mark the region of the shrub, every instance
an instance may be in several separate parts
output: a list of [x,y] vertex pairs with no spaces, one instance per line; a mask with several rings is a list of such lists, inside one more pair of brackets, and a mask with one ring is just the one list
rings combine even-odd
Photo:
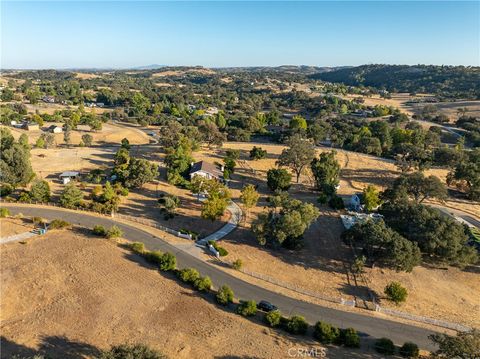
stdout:
[[328,196],[326,194],[322,193],[321,192],[317,199],[317,202],[321,204],[326,204],[328,201]]
[[340,330],[337,328],[327,323],[319,321],[315,324],[314,329],[314,337],[320,342],[324,344],[328,344],[336,342],[338,339],[340,334]]
[[0,208],[0,218],[4,218],[10,216],[10,211],[6,208]]
[[93,233],[98,236],[106,236],[106,230],[103,226],[99,225],[95,225],[92,230]]
[[198,238],[198,234],[197,232],[182,228],[182,229],[179,230],[180,233],[185,234],[190,234],[192,239],[195,240],[199,239]]
[[340,330],[340,335],[339,339],[340,343],[345,345],[346,347],[355,348],[359,348],[360,346],[360,339],[358,333],[355,329],[351,328],[345,328],[347,329]]
[[106,237],[110,239],[113,238],[117,238],[123,235],[123,233],[120,228],[116,227],[118,226],[113,225],[113,226],[109,228],[106,232]]
[[133,345],[127,344],[117,346],[113,346],[110,350],[102,352],[99,359],[165,359],[165,356],[159,352],[150,348],[143,344],[137,344]]
[[228,255],[228,251],[224,248],[218,245],[215,240],[212,240],[208,241],[208,244],[212,245],[215,249],[216,250],[218,251],[220,256],[224,256]]
[[42,224],[44,223],[44,219],[43,218],[34,216],[33,218],[32,216],[32,220],[33,224],[38,225]]
[[212,283],[210,277],[206,276],[204,277],[200,277],[194,281],[194,288],[200,291],[207,291],[211,289]]
[[408,294],[407,289],[402,286],[399,282],[391,282],[385,287],[384,292],[387,295],[388,299],[396,303],[396,304],[400,304],[406,300]]
[[29,193],[24,191],[24,192],[21,193],[18,199],[19,202],[30,202],[31,200]]
[[289,333],[294,334],[305,334],[308,328],[308,324],[303,316],[292,316],[288,321],[285,328]]
[[[161,260],[163,253],[160,251],[145,251],[147,252],[143,252],[143,254],[145,258],[148,262],[156,265],[160,265]],[[143,250],[143,246],[142,246],[142,250]],[[141,243],[142,245],[143,245],[143,243]],[[138,243],[140,242],[135,242]]]
[[242,259],[239,259],[235,260],[232,264],[233,269],[238,270],[240,270],[242,268],[243,264],[241,260]]
[[51,221],[48,227],[50,229],[61,229],[69,227],[71,227],[71,224],[68,222],[64,220],[60,219],[55,219]]
[[234,296],[233,290],[228,286],[226,285],[222,285],[224,286],[220,287],[216,295],[216,302],[222,305],[226,305],[233,302]]
[[386,338],[379,338],[375,343],[375,349],[378,353],[388,355],[393,355],[395,352],[395,346],[393,342],[390,339]]
[[410,342],[405,342],[401,348],[400,347],[399,353],[402,357],[411,358],[418,358],[419,356],[419,350],[418,346],[414,343]]
[[257,160],[265,158],[267,154],[267,151],[262,149],[263,148],[254,146],[250,151],[250,159]]
[[333,195],[328,202],[329,206],[333,209],[337,210],[344,209],[345,206],[344,203],[343,199],[339,196],[337,195]]
[[144,243],[140,242],[133,242],[128,245],[129,249],[135,253],[140,254],[144,254],[145,250]]
[[170,271],[175,269],[176,267],[176,257],[172,254],[167,252],[162,255],[161,255],[159,263],[159,269],[162,271]]
[[178,272],[179,278],[184,282],[189,283],[193,283],[200,277],[199,273],[196,269],[190,268],[185,268]]
[[265,318],[264,316],[266,323],[271,327],[276,327],[280,325],[282,317],[281,312],[278,310],[274,310],[265,314]]
[[248,301],[242,301],[238,306],[236,312],[241,315],[247,317],[256,315],[257,309],[256,302],[252,300]]

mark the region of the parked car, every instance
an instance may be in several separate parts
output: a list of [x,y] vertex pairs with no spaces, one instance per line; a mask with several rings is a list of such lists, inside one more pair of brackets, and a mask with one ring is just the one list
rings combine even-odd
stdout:
[[277,307],[269,302],[267,301],[262,300],[257,304],[257,308],[266,312],[269,312],[277,309]]

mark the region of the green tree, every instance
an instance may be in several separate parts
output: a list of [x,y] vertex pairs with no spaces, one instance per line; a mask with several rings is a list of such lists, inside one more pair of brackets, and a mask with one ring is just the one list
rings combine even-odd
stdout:
[[260,244],[264,245],[268,244],[274,246],[283,245],[290,248],[295,248],[301,245],[301,241],[304,233],[308,228],[319,216],[319,210],[312,204],[289,198],[288,196],[276,196],[271,199],[274,207],[269,212],[259,214],[258,218],[252,223],[252,230]]
[[336,151],[332,151],[330,152],[325,152],[321,153],[318,159],[316,158],[311,161],[311,168],[313,175],[315,179],[317,189],[323,193],[327,195],[332,195],[336,192],[336,188],[339,184],[340,166],[336,158]]
[[202,179],[202,186],[201,192],[206,193],[207,199],[203,202],[201,214],[202,218],[209,219],[213,221],[221,217],[224,213],[227,207],[230,200],[231,196],[230,192],[227,187],[218,181],[211,179]]
[[475,200],[480,200],[480,148],[476,148],[468,153],[467,158],[456,166],[456,168],[447,176],[447,183],[457,185],[457,188],[464,190],[470,199]]
[[67,147],[70,147],[71,143],[71,129],[68,127],[66,127],[64,133],[64,141]]
[[83,199],[83,194],[80,189],[78,189],[76,185],[74,183],[70,182],[65,187],[60,197],[60,203],[63,207],[68,208],[73,208],[78,207],[81,203]]
[[92,146],[93,138],[93,136],[89,134],[83,134],[81,138],[82,138],[82,142],[83,142],[85,146],[89,147]]
[[408,293],[407,289],[402,286],[399,282],[391,282],[385,287],[384,292],[387,296],[387,298],[397,304],[397,305],[403,302],[405,302],[408,295]]
[[158,166],[155,164],[145,159],[130,158],[127,169],[128,173],[128,177],[124,181],[124,186],[128,188],[141,188],[145,183],[150,182],[157,178],[158,174]]
[[25,147],[25,148],[30,149],[29,139],[27,134],[23,133],[20,137],[19,136],[18,143]]
[[427,177],[421,172],[415,172],[410,174],[405,174],[397,178],[394,182],[392,186],[383,193],[383,197],[392,201],[406,200],[412,198],[417,203],[422,203],[425,199],[435,198],[441,200],[445,200],[447,197],[447,187],[442,183],[438,177],[432,175]]
[[448,359],[478,359],[478,355],[480,352],[480,332],[478,329],[474,329],[468,332],[459,332],[456,337],[445,334],[434,334],[429,336],[433,343],[438,346],[438,350],[435,353],[438,357]]
[[290,167],[296,175],[296,182],[298,183],[301,174],[306,166],[312,161],[315,156],[315,150],[313,144],[309,140],[305,139],[299,134],[295,134],[288,139],[287,144],[288,148],[283,150],[277,162],[278,165]]
[[50,187],[48,182],[44,180],[35,180],[32,185],[29,193],[30,197],[33,201],[44,202],[49,202],[51,196]]
[[306,119],[301,116],[297,115],[295,115],[290,121],[289,125],[290,129],[295,130],[304,130],[304,132],[307,128],[307,123]]
[[429,256],[429,260],[436,263],[456,265],[462,267],[472,263],[476,263],[478,256],[474,248],[467,245],[468,237],[462,224],[438,210],[424,205],[405,202],[387,203],[380,208],[380,213],[384,215],[385,221],[389,226],[412,242],[417,243],[422,252]]
[[22,185],[22,186],[27,184],[33,179],[34,175],[30,160],[30,149],[15,141],[9,129],[5,128],[1,128],[0,139],[0,183],[7,183],[13,186]]
[[363,199],[365,207],[367,211],[371,211],[375,209],[381,204],[380,195],[379,191],[376,187],[372,185],[368,185],[363,191]]
[[131,150],[129,149],[131,148],[129,140],[127,138],[123,138],[121,141],[121,148],[123,148],[127,150]]
[[419,350],[418,346],[414,343],[410,342],[405,342],[399,350],[399,354],[403,357],[408,358],[418,358],[419,356]]
[[41,137],[39,137],[36,142],[35,145],[35,147],[40,148],[44,148],[46,147],[45,142],[45,140]]
[[132,108],[131,106],[132,115],[137,117],[146,115],[150,107],[150,101],[143,94],[139,92],[135,92],[131,100],[131,102]]
[[368,220],[362,223],[357,223],[343,234],[344,240],[358,246],[361,246],[368,261],[373,264],[379,264],[400,271],[405,271],[410,272],[414,267],[420,263],[421,257],[420,250],[416,244],[408,240],[390,228],[386,226],[384,221]]
[[267,151],[262,149],[263,148],[259,147],[254,146],[250,151],[250,159],[255,160],[257,160],[265,158],[267,154]]
[[269,189],[275,192],[278,191],[286,191],[290,188],[292,176],[286,169],[278,169],[274,168],[267,171],[267,185]]
[[30,103],[33,104],[39,103],[38,102],[41,96],[41,93],[37,86],[33,86],[35,87],[30,87],[26,92],[26,96]]
[[249,211],[251,208],[255,207],[260,197],[254,186],[250,184],[243,187],[241,192],[240,199],[245,209],[245,220],[247,220]]

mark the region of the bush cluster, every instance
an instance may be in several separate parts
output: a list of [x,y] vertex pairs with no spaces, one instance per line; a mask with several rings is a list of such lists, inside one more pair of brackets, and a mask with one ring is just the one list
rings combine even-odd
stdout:
[[50,229],[60,229],[72,227],[70,226],[72,225],[68,222],[64,220],[60,219],[55,219],[51,221],[48,227]]
[[360,341],[359,336],[356,330],[352,328],[340,329],[333,326],[331,324],[320,321],[315,324],[314,329],[314,337],[319,341],[324,344],[330,344],[332,343],[340,345],[344,345],[347,347],[356,348],[360,347]]
[[251,316],[255,316],[257,312],[257,309],[256,302],[252,300],[248,301],[241,301],[237,308],[237,313],[241,315],[246,317]]
[[10,211],[6,208],[0,208],[0,218],[4,218],[10,216]]
[[218,303],[225,306],[233,302],[234,297],[234,293],[232,289],[228,286],[224,285],[218,289],[216,296],[216,299],[217,303]]
[[228,251],[224,248],[218,245],[215,240],[211,240],[207,242],[209,243],[208,244],[213,246],[214,249],[218,252],[221,257],[226,256],[228,255]]

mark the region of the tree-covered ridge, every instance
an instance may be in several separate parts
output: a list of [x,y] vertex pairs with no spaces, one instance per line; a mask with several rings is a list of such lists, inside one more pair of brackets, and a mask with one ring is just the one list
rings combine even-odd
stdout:
[[311,76],[312,78],[332,82],[338,82],[353,86],[369,86],[394,92],[425,93],[430,93],[446,97],[480,99],[480,67],[450,66],[417,65],[413,66],[403,65],[363,65],[356,67],[339,69],[334,71],[319,73]]

